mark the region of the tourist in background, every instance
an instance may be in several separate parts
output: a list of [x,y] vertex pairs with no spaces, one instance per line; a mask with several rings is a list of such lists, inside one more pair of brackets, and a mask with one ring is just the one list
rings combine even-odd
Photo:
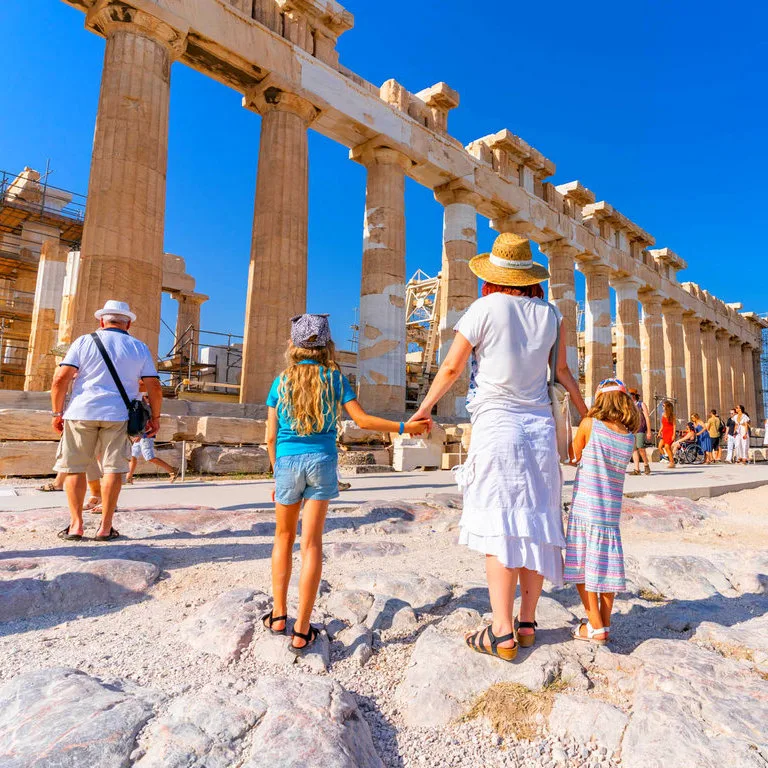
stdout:
[[[70,514],[70,524],[58,534],[61,539],[79,542],[83,535],[82,513],[86,490],[86,471],[97,456],[101,456],[103,475],[101,486],[102,498],[102,519],[94,540],[101,542],[113,540],[120,535],[112,524],[124,473],[128,472],[129,442],[127,428],[127,408],[95,340],[88,334],[75,339],[55,374],[51,391],[53,428],[62,435],[57,469],[67,474],[65,485]],[[140,379],[144,382],[150,400],[152,413],[147,433],[153,436],[159,427],[162,392],[151,352],[144,343],[130,336],[128,331],[136,316],[124,302],[110,300],[94,314],[101,324],[97,333],[121,381],[129,400],[138,399]],[[71,383],[72,395],[65,413],[63,404]]]
[[712,409],[706,424],[707,430],[710,437],[712,452],[712,460],[718,463],[721,459],[721,454],[720,445],[721,437],[724,432],[724,425],[722,421],[719,417],[716,409]]
[[622,382],[617,379],[609,379],[599,384],[593,405],[581,423],[574,439],[573,448],[575,460],[580,463],[574,485],[573,499],[569,512],[564,579],[576,585],[587,616],[573,632],[574,639],[603,645],[608,641],[615,593],[625,590],[624,558],[619,526],[627,464],[635,447],[635,437],[640,419],[640,413]]
[[704,453],[705,457],[705,464],[712,464],[712,445],[707,426],[701,419],[698,413],[695,412],[691,414],[691,422],[696,439],[698,444]]
[[730,412],[729,417],[726,422],[727,452],[726,459],[726,463],[732,463],[735,449],[735,443],[736,421],[735,422],[736,413],[735,409],[731,409]]
[[734,438],[734,459],[736,463],[747,464],[749,457],[750,425],[750,418],[743,405],[737,405],[735,409],[735,414],[734,419],[735,423]]
[[291,339],[286,355],[288,366],[275,380],[268,395],[267,446],[275,477],[276,528],[272,554],[273,609],[262,619],[265,628],[274,634],[284,634],[287,627],[287,592],[291,576],[293,552],[300,512],[302,516],[301,552],[301,569],[299,581],[299,603],[290,648],[297,656],[309,648],[318,636],[318,630],[309,623],[322,573],[322,534],[329,501],[339,495],[337,470],[338,458],[336,444],[338,422],[342,406],[359,427],[375,431],[419,434],[427,430],[428,421],[398,423],[368,415],[360,405],[350,384],[337,365],[327,315],[305,314],[292,318]]
[[[493,618],[492,624],[464,638],[471,649],[510,661],[517,654],[517,644],[530,647],[535,641],[535,612],[545,577],[557,587],[563,583],[562,481],[547,374],[550,353],[559,335],[556,378],[569,392],[574,407],[582,417],[587,411],[577,383],[567,366],[565,336],[559,333],[561,315],[545,301],[540,283],[550,277],[545,267],[533,262],[529,241],[508,232],[497,238],[491,253],[474,257],[468,266],[483,282],[482,297],[476,300],[457,323],[454,341],[414,419],[431,419],[432,410],[472,361],[467,406],[472,422],[472,440],[468,458],[457,473],[457,481],[463,492],[464,503],[460,526],[460,543],[484,554]],[[522,591],[518,623],[513,616],[517,583]]]
[[659,435],[659,443],[658,447],[660,452],[668,457],[669,463],[669,468],[675,468],[675,461],[672,446],[674,442],[675,432],[675,424],[674,407],[671,401],[667,400],[663,402],[662,426]]
[[649,412],[647,406],[641,399],[637,389],[631,388],[629,393],[639,414],[639,420],[637,430],[635,434],[635,448],[633,452],[632,458],[634,462],[634,468],[633,475],[640,475],[640,462],[642,459],[644,466],[644,473],[647,475],[651,474],[650,462],[647,455],[646,444],[651,443],[652,437]]

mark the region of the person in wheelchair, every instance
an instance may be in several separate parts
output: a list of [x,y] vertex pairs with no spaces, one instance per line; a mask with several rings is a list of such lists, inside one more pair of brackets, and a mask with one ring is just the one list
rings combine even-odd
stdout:
[[688,422],[686,426],[686,431],[681,435],[679,439],[672,444],[673,455],[677,454],[681,448],[687,447],[688,444],[696,442],[696,434],[693,422]]

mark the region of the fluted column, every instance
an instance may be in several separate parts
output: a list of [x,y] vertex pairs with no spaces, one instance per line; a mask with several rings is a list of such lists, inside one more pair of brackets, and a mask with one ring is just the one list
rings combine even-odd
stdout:
[[406,344],[405,315],[405,172],[412,164],[404,154],[386,147],[371,147],[358,152],[353,149],[351,156],[366,166],[367,172],[358,353],[359,396],[364,407],[370,411],[401,414],[405,411],[405,366]]
[[706,422],[707,407],[705,395],[704,380],[701,323],[700,319],[693,313],[685,313],[683,317],[684,352],[687,398],[689,410],[698,413]]
[[603,380],[614,375],[613,364],[609,280],[610,268],[604,265],[585,265],[580,268],[585,275],[586,285],[585,330],[585,392],[587,401],[591,402],[598,384]]
[[178,312],[175,333],[177,345],[183,341],[183,348],[182,353],[196,361],[199,342],[201,305],[210,298],[204,294],[179,292],[171,294],[178,304]]
[[131,332],[148,344],[154,354],[157,350],[160,326],[170,83],[171,62],[183,51],[186,32],[120,2],[109,4],[98,2],[87,15],[86,26],[106,37],[106,44],[95,132],[74,313],[74,337],[92,331],[96,323],[92,314],[109,299],[126,301],[136,309],[137,318]]
[[643,388],[643,393],[647,402],[654,403],[657,396],[662,397],[666,395],[666,388],[662,308],[662,300],[659,295],[651,292],[644,292],[638,295],[642,306],[642,315],[640,333]]
[[[456,322],[478,296],[478,282],[468,265],[470,259],[477,254],[476,206],[480,197],[470,190],[449,184],[436,190],[435,197],[444,207],[443,242],[440,296],[440,334],[439,361],[443,361],[454,339]],[[465,403],[470,372],[466,369],[449,391],[439,402],[437,412],[440,417],[468,417]]]
[[743,365],[743,361],[741,349],[741,340],[736,337],[732,337],[729,343],[731,367],[732,385],[734,402],[746,406],[745,397]]
[[665,303],[662,307],[664,326],[664,358],[665,362],[667,395],[676,401],[676,415],[678,419],[688,420],[690,413],[688,406],[684,346],[682,322],[683,307],[674,303]]
[[766,417],[762,379],[761,352],[759,348],[752,351],[753,373],[753,387],[755,392],[756,402],[756,415],[754,420],[760,425],[762,425]]
[[744,344],[742,347],[742,369],[744,380],[745,402],[746,407],[751,419],[757,420],[757,407],[753,357],[753,350],[750,344]]
[[66,270],[68,249],[57,240],[49,240],[43,243],[38,269],[25,373],[24,389],[28,391],[47,391],[50,387],[56,366],[56,359],[52,352],[57,342],[63,288]]
[[262,117],[247,296],[240,398],[243,403],[264,403],[275,376],[284,368],[284,353],[290,334],[291,317],[306,312],[308,229],[308,150],[307,128],[318,112],[307,100],[273,87],[248,92],[243,100],[244,106],[261,113]]
[[616,369],[618,377],[629,387],[642,388],[642,373],[638,290],[643,284],[642,280],[632,277],[626,277],[612,282],[616,297],[616,334],[617,356]]
[[578,310],[576,298],[575,281],[575,256],[578,250],[572,246],[556,241],[555,242],[541,245],[540,250],[547,256],[550,275],[549,286],[549,299],[558,309],[563,317],[561,331],[565,337],[568,365],[574,377],[578,380],[579,376],[578,358],[577,315]]
[[729,410],[733,408],[735,404],[731,366],[731,359],[729,339],[729,335],[727,331],[721,329],[716,332],[718,359],[718,375],[720,394],[720,404],[721,412],[725,417]]
[[723,407],[720,403],[720,397],[718,373],[716,330],[711,323],[707,322],[701,325],[701,331],[703,358],[703,368],[704,388],[706,404],[705,409],[707,413],[713,408],[718,410],[718,414],[723,415]]

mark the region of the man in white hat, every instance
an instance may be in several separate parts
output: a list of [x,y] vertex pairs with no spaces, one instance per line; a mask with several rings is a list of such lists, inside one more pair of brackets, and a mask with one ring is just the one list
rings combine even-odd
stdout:
[[[87,333],[74,341],[54,376],[51,391],[53,429],[62,434],[56,468],[67,474],[65,488],[71,516],[70,525],[58,534],[63,540],[80,541],[83,535],[82,509],[86,491],[86,469],[97,456],[101,456],[103,473],[101,525],[95,537],[95,541],[111,541],[120,535],[111,525],[122,483],[122,477],[128,470],[131,452],[127,429],[127,407],[93,337]],[[128,331],[136,316],[125,302],[110,300],[94,314],[101,324],[97,333],[115,369],[129,400],[138,399],[140,381],[144,382],[151,409],[151,420],[148,425],[147,436],[154,436],[159,428],[162,392],[154,362],[149,348],[142,342],[129,335]],[[72,395],[66,411],[63,404],[71,383]]]

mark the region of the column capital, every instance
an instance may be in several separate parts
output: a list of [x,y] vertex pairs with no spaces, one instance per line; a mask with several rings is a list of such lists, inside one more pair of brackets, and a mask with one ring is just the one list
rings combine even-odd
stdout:
[[481,196],[469,187],[465,181],[461,179],[455,179],[434,189],[434,196],[436,201],[444,206],[455,204],[463,204],[470,205],[476,208],[481,200]]
[[606,276],[610,277],[612,270],[611,266],[598,262],[579,262],[579,269],[585,276],[596,277]]
[[398,150],[379,143],[383,137],[379,136],[351,149],[349,155],[350,159],[368,167],[376,165],[397,165],[405,172],[409,172],[415,163],[408,156]]
[[563,238],[539,244],[539,250],[549,258],[561,256],[571,258],[575,260],[576,256],[582,252],[576,247]]
[[654,291],[643,291],[638,294],[638,299],[643,306],[646,312],[652,311],[661,312],[662,303],[663,299],[662,296]]
[[741,347],[743,343],[741,339],[738,337],[734,336],[730,336],[729,341],[730,346],[733,347]]
[[618,294],[623,294],[628,297],[632,297],[638,300],[638,293],[641,288],[646,285],[646,282],[637,276],[630,275],[628,276],[611,276],[610,284]]
[[730,340],[730,332],[722,328],[716,327],[715,333],[718,340]]
[[203,294],[192,292],[176,291],[178,292],[171,292],[171,298],[177,301],[200,305],[209,300],[209,296]]
[[684,326],[691,329],[695,326],[701,326],[701,319],[694,311],[690,310],[684,310],[683,312],[682,319]]
[[241,104],[247,109],[254,111],[263,116],[270,112],[287,112],[299,116],[308,128],[321,112],[312,103],[302,97],[269,83],[269,78],[245,92]]
[[662,312],[666,317],[682,319],[684,311],[683,306],[675,302],[670,301],[662,303]]
[[115,32],[125,31],[144,36],[163,44],[167,49],[172,59],[178,59],[184,54],[189,26],[186,22],[163,10],[163,15],[169,18],[162,19],[152,15],[143,10],[137,9],[119,0],[98,0],[88,11],[85,23],[87,29],[108,38]]

